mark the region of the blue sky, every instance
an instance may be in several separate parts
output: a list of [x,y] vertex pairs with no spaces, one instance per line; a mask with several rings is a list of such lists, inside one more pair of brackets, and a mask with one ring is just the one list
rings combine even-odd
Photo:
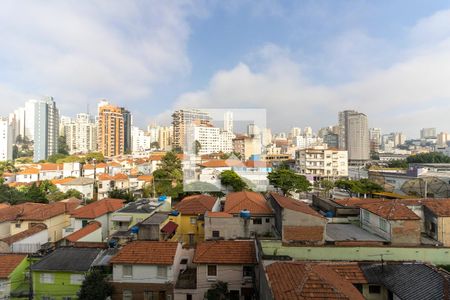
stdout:
[[446,1],[274,1],[265,0],[185,1],[92,1],[88,2],[70,1],[23,2],[5,1],[0,14],[0,84],[1,114],[6,115],[28,99],[46,95],[53,95],[63,115],[72,115],[86,110],[88,102],[93,113],[97,101],[102,98],[129,108],[135,114],[135,123],[142,127],[153,121],[168,123],[171,110],[182,107],[217,108],[266,108],[268,123],[275,131],[286,130],[293,126],[312,126],[315,130],[336,123],[338,110],[356,109],[368,114],[370,126],[382,128],[385,132],[402,131],[411,137],[417,136],[421,127],[437,127],[439,131],[450,131],[450,83],[450,3]]

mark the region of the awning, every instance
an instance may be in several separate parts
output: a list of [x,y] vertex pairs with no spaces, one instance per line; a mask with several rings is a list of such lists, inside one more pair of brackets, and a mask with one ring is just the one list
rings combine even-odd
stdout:
[[111,219],[112,221],[119,222],[130,222],[132,218],[131,216],[115,215],[113,215]]
[[168,222],[168,223],[161,228],[161,232],[167,234],[171,234],[175,232],[178,226],[179,225],[171,221]]

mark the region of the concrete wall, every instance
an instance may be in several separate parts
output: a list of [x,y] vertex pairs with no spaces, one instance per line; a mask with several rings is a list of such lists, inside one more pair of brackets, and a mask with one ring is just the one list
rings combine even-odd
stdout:
[[[250,220],[246,221],[242,218],[235,216],[231,218],[209,217],[205,216],[205,239],[213,239],[212,234],[213,231],[220,231],[220,237],[226,239],[235,239],[241,237],[251,237],[253,232],[259,235],[264,235],[268,233],[272,233],[275,225],[275,220],[274,216],[253,216]],[[253,224],[253,220],[256,218],[260,218],[263,224]]]
[[10,234],[10,226],[11,226],[9,221],[5,221],[5,222],[0,223],[0,239],[2,239],[9,236]]
[[167,269],[167,278],[162,278],[157,276],[157,265],[140,265],[136,264],[132,265],[133,270],[132,273],[133,277],[123,277],[123,265],[119,264],[114,264],[113,269],[113,281],[116,282],[139,283],[153,283],[162,284],[173,279],[173,273],[174,265],[164,265]]
[[41,247],[41,245],[45,244],[48,240],[49,236],[48,237],[48,233],[47,229],[37,233],[20,241],[15,242],[15,243],[10,246],[12,252],[17,253],[33,253],[38,251]]
[[98,229],[91,233],[78,240],[78,242],[101,242],[103,241],[102,234],[102,228],[98,228]]
[[64,228],[70,225],[70,221],[69,216],[65,214],[62,214],[43,221],[20,221],[20,228],[16,228],[16,223],[11,223],[10,227],[11,235],[13,235],[24,231],[30,228],[33,223],[43,223],[47,226],[48,236],[50,242],[56,242],[62,238],[62,232]]
[[450,248],[446,247],[408,247],[404,246],[392,247],[356,247],[334,246],[316,246],[318,247],[302,246],[291,247],[282,246],[281,241],[275,241],[261,240],[262,249],[265,255],[287,255],[297,260],[312,260],[361,261],[380,261],[382,254],[385,261],[417,261],[430,263],[438,265],[449,265]]

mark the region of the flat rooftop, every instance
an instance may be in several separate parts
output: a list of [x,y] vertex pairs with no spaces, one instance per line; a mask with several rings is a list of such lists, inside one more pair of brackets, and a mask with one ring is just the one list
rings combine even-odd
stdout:
[[326,225],[326,241],[367,241],[386,242],[386,240],[365,230],[358,226],[351,224],[337,224],[331,223]]

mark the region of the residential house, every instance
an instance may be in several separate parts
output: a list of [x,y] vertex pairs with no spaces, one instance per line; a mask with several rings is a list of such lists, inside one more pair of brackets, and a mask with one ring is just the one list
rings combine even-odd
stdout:
[[425,230],[426,234],[435,240],[440,242],[443,246],[447,247],[450,246],[450,201],[434,199],[429,201],[425,202],[424,207],[424,216]]
[[124,246],[114,258],[110,262],[113,266],[113,276],[112,283],[115,291],[113,295],[112,299],[135,299],[139,300],[152,299],[161,299],[168,300],[173,299],[173,291],[176,280],[180,271],[180,264],[182,248],[180,243],[174,242],[146,241],[134,241]]
[[26,255],[20,254],[0,254],[0,299],[14,299],[15,296],[26,296],[26,293],[22,294],[23,291],[27,291],[28,286],[25,275],[26,275],[26,270],[29,265]]
[[159,211],[164,211],[169,212],[171,209],[171,198],[169,197],[162,196],[158,198],[143,198],[126,204],[125,206],[113,213],[110,221],[110,238],[115,239],[120,243],[125,242],[133,236],[132,227],[140,223],[156,212]]
[[32,211],[25,215],[18,216],[15,221],[11,221],[10,229],[11,235],[27,230],[39,223],[45,224],[48,232],[48,242],[54,243],[62,238],[62,230],[70,224],[70,214],[81,204],[81,200],[74,198],[69,199],[42,206]]
[[419,245],[421,242],[421,219],[411,210],[404,204],[397,200],[390,201],[384,201],[377,203],[369,203],[360,205],[360,221],[362,228],[378,235],[389,241],[393,245]]
[[71,189],[79,191],[84,197],[85,198],[89,199],[93,199],[94,185],[94,179],[92,178],[81,177],[65,181],[56,186],[63,192],[66,192]]
[[99,199],[105,198],[108,197],[108,193],[116,187],[114,178],[111,175],[104,173],[100,174],[97,174],[96,180],[97,178],[98,195]]
[[[208,221],[205,225],[205,237],[210,238],[223,238],[228,239],[239,238],[248,238],[257,235],[274,236],[275,215],[272,209],[262,194],[256,192],[246,191],[229,193],[226,197],[224,203],[220,203],[222,212],[233,216],[230,218],[224,214],[208,213]],[[218,208],[213,211],[221,210]]]
[[101,224],[102,234],[102,241],[108,237],[110,233],[109,226],[111,219],[112,213],[118,210],[124,206],[124,199],[119,199],[106,198],[101,200],[93,202],[85,206],[79,208],[72,212],[70,222],[70,226],[66,227],[63,231],[63,238],[81,229],[87,225],[92,221],[96,221]]
[[340,272],[328,264],[301,262],[274,262],[265,266],[264,274],[260,277],[260,300],[272,299],[276,300],[293,299],[336,299],[359,300],[365,299],[357,288],[352,284],[361,284],[367,282],[356,264],[357,271],[356,276],[353,270],[349,271],[347,267],[344,272]]
[[196,266],[196,289],[192,290],[176,290],[176,295],[175,299],[190,299],[198,300],[202,299],[207,291],[214,288],[214,284],[221,281],[228,283],[228,287],[230,299],[254,299],[255,283],[255,267],[257,263],[255,248],[255,242],[248,240],[237,240],[233,241],[229,240],[218,240],[216,241],[206,241],[198,245],[195,251],[193,262]]
[[79,291],[86,274],[90,269],[93,263],[101,251],[101,249],[91,248],[82,248],[62,247],[56,249],[31,266],[32,276],[32,283],[34,299],[41,300],[53,299],[57,300],[78,299],[77,294]]
[[108,173],[108,167],[106,163],[99,163],[95,164],[85,164],[83,167],[83,177],[87,177],[92,178],[94,177],[94,172],[97,176],[100,174],[104,173]]
[[73,245],[77,243],[99,243],[103,242],[102,229],[102,224],[97,221],[90,221],[87,225],[76,231],[64,237],[61,242],[61,245],[67,246]]
[[11,222],[15,222],[16,219],[21,216],[25,216],[33,212],[37,209],[41,207],[45,207],[46,204],[26,202],[21,204],[6,207],[0,210],[0,239],[6,238],[11,235]]
[[204,240],[205,233],[204,230],[204,216],[207,211],[212,211],[213,208],[216,202],[216,198],[209,195],[199,194],[201,195],[194,195],[183,198],[179,203],[175,205],[174,209],[179,212],[181,216],[178,218],[179,232],[180,236],[183,243],[192,246],[199,242]]
[[27,168],[21,171],[16,174],[16,182],[21,183],[27,183],[36,182],[40,180],[39,177],[40,173],[39,169],[30,167],[31,168]]
[[58,179],[63,178],[64,174],[64,166],[63,164],[51,163],[43,163],[38,165],[39,173],[39,180],[47,180]]
[[49,240],[48,230],[46,225],[37,223],[28,229],[7,237],[0,240],[0,252],[7,253],[34,253],[41,249],[42,245],[46,244]]
[[281,235],[282,241],[287,243],[318,244],[323,244],[325,239],[327,219],[310,207],[307,203],[275,193],[268,194],[268,198],[275,213],[275,226],[277,230]]
[[156,212],[146,219],[139,224],[139,230],[137,236],[138,240],[150,240],[161,241],[163,240],[176,241],[180,240],[180,235],[178,232],[180,214],[174,211],[169,213],[165,212]]

